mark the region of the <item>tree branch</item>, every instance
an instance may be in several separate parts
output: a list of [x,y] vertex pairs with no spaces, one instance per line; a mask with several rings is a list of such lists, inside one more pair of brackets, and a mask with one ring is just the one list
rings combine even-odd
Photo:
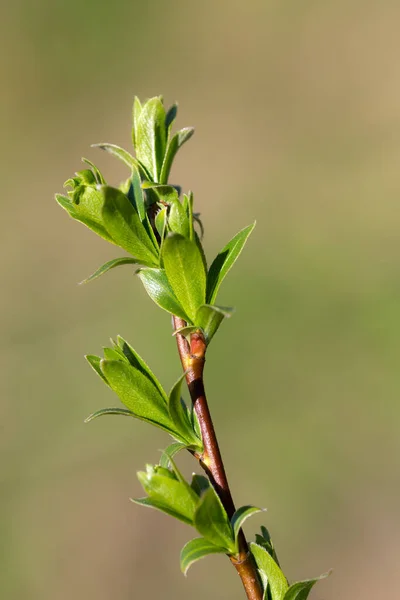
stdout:
[[[186,379],[191,398],[200,426],[204,449],[199,461],[202,467],[206,472],[213,486],[217,492],[230,519],[236,510],[229,486],[223,462],[214,428],[205,393],[203,375],[205,361],[206,345],[203,334],[199,331],[191,334],[190,345],[185,337],[178,333],[176,337],[179,354],[183,368],[186,372]],[[252,556],[249,551],[246,539],[242,530],[239,534],[239,552],[238,557],[230,556],[230,560],[235,567],[241,579],[249,600],[262,600],[263,594],[256,567]],[[174,330],[186,326],[186,321],[174,316],[173,320]]]

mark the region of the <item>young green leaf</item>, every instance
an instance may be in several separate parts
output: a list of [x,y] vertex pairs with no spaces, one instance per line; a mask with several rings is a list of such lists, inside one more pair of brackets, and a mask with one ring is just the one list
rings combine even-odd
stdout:
[[195,511],[199,498],[182,477],[176,478],[176,471],[172,472],[158,466],[154,467],[148,465],[145,472],[138,472],[138,478],[149,497],[150,501],[159,505],[154,507],[167,512],[165,508],[174,511],[176,517],[187,523],[192,525]]
[[139,217],[142,222],[145,222],[146,216],[145,206],[143,193],[140,175],[139,170],[135,165],[132,165],[131,184],[131,192],[133,203],[133,205],[138,213]]
[[127,360],[131,366],[140,371],[144,375],[155,385],[167,405],[168,401],[168,397],[161,384],[153,372],[142,358],[125,339],[118,335],[116,344],[117,348],[121,353],[123,358]]
[[187,214],[184,208],[177,198],[171,204],[169,212],[168,220],[168,224],[170,231],[181,235],[186,238],[190,239],[190,235],[191,229],[189,219]]
[[143,498],[130,498],[130,501],[136,504],[147,507],[153,508],[181,521],[188,525],[193,525],[192,521],[184,515],[176,510],[172,509],[168,504],[164,504],[160,501],[149,497],[145,497]]
[[179,452],[184,449],[188,448],[187,444],[180,442],[174,442],[167,447],[163,452],[160,459],[159,465],[168,469],[171,463],[171,459]]
[[174,428],[170,419],[167,406],[164,398],[160,393],[156,384],[140,371],[134,368],[130,365],[121,361],[113,360],[102,360],[100,364],[103,373],[112,389],[116,392],[123,404],[139,418],[152,423],[168,431],[169,433],[174,432]]
[[164,107],[159,97],[154,97],[146,102],[142,107],[137,123],[135,131],[135,143],[136,155],[138,159],[145,167],[150,175],[150,180],[158,183],[166,149],[166,133],[165,124],[166,116]]
[[180,562],[181,569],[186,577],[187,572],[191,565],[197,561],[211,554],[226,554],[226,549],[213,544],[204,538],[195,538],[186,544],[181,551]]
[[214,489],[210,487],[201,498],[194,517],[194,523],[196,528],[208,541],[217,546],[225,549],[226,553],[233,554],[236,552],[236,546],[234,541],[233,532],[229,519],[221,502]]
[[106,409],[101,409],[89,415],[83,422],[88,423],[93,420],[101,416],[108,415],[119,415],[128,416],[136,418],[136,416],[133,412],[128,409],[116,408],[104,408]]
[[108,231],[117,244],[136,257],[139,261],[148,266],[157,266],[159,261],[156,250],[140,219],[138,214],[126,196],[120,190],[107,186],[103,186],[101,190],[104,200],[104,204],[102,214],[105,225]]
[[209,344],[222,322],[224,318],[229,318],[232,314],[234,310],[233,308],[225,307],[221,307],[213,305],[204,304],[197,310],[195,322],[204,331],[207,344]]
[[187,321],[190,320],[174,293],[168,280],[165,271],[161,269],[149,268],[139,269],[138,274],[148,294],[156,304],[168,312]]
[[240,254],[248,238],[255,226],[255,223],[237,233],[227,245],[222,249],[213,262],[209,270],[207,278],[207,294],[206,296],[208,304],[213,304],[217,295],[220,286],[224,278],[235,262]]
[[166,203],[168,204],[178,200],[179,195],[176,187],[169,185],[165,185],[144,181],[141,187],[145,190],[151,190],[154,192],[155,196],[160,203]]
[[99,148],[111,154],[119,159],[127,166],[131,168],[136,165],[137,161],[129,152],[122,148],[114,144],[108,143],[97,143],[90,146],[94,148]]
[[240,529],[241,529],[245,521],[250,517],[260,512],[262,512],[266,509],[261,509],[251,505],[247,505],[239,508],[235,512],[231,519],[231,523],[234,534],[235,541],[237,541]]
[[205,301],[206,272],[200,250],[196,242],[185,238],[177,234],[169,234],[164,242],[162,255],[166,274],[169,282],[176,297],[187,314],[191,323],[193,323],[198,309]]
[[210,488],[211,485],[209,480],[205,476],[196,474],[193,474],[191,484],[192,489],[194,490],[199,497]]
[[81,197],[82,202],[78,205],[72,202],[71,199],[60,194],[56,194],[55,198],[57,202],[63,209],[67,211],[70,217],[80,222],[93,231],[98,235],[107,241],[117,245],[105,227],[101,215],[103,200],[100,193],[92,188],[86,188],[86,192]]
[[125,356],[123,357],[122,358],[118,348],[114,348],[104,347],[103,350],[104,358],[107,360],[113,360],[120,361],[121,359],[125,362],[128,363],[127,358],[126,360]]
[[115,267],[127,264],[138,264],[138,260],[132,257],[122,257],[113,259],[105,263],[87,278],[79,284],[84,284],[94,280]]
[[271,600],[284,600],[286,592],[289,587],[285,576],[280,568],[264,548],[254,543],[250,543],[250,549],[256,562],[258,569],[264,573],[268,579],[268,583],[271,593]]
[[182,383],[186,375],[185,371],[174,385],[169,395],[169,410],[170,416],[175,428],[181,435],[183,439],[187,440],[187,443],[197,448],[201,451],[202,449],[202,442],[197,436],[188,417],[188,412],[186,408],[182,403],[181,392]]
[[166,138],[168,141],[171,128],[171,127],[177,116],[178,108],[177,102],[176,104],[175,102],[168,110],[166,114],[165,122],[166,134]]
[[134,148],[136,148],[136,134],[138,122],[142,110],[142,106],[140,101],[138,97],[136,96],[135,95],[132,111],[132,143]]
[[261,526],[261,535],[257,534],[256,533],[255,540],[258,545],[263,547],[278,565],[280,565],[276,551],[269,532],[265,526]]
[[315,583],[329,576],[331,572],[330,571],[318,577],[310,580],[300,581],[295,583],[291,585],[284,596],[284,600],[307,600],[310,592]]
[[169,176],[172,164],[176,154],[181,146],[188,140],[191,138],[194,132],[194,127],[188,127],[182,129],[173,136],[169,142],[167,148],[162,166],[160,177],[160,183],[167,183]]
[[96,183],[100,185],[106,184],[106,182],[103,176],[99,170],[94,163],[90,161],[90,160],[83,157],[82,157],[81,161],[90,166],[92,170],[95,177]]
[[161,243],[164,238],[166,223],[167,208],[165,207],[161,209],[160,209],[155,218],[155,225],[158,233],[161,239]]
[[172,335],[175,336],[179,334],[187,338],[189,337],[192,332],[198,331],[199,328],[197,326],[193,326],[189,325],[191,326],[186,326],[176,329],[178,330],[173,331]]
[[85,358],[90,365],[100,378],[101,378],[108,386],[109,384],[100,367],[100,364],[102,359],[99,357],[95,355],[85,355]]

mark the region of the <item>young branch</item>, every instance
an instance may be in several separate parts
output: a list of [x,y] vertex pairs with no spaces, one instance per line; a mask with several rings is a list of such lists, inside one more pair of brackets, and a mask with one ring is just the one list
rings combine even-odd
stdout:
[[[213,486],[217,492],[230,519],[235,512],[235,508],[213,424],[205,393],[203,375],[205,361],[206,345],[203,335],[199,332],[191,334],[190,345],[183,335],[176,333],[177,345],[183,368],[186,372],[186,379],[192,402],[198,418],[204,447],[203,454],[198,461],[206,472]],[[263,594],[256,567],[246,541],[243,531],[241,530],[239,536],[239,554],[237,558],[231,556],[230,560],[238,572],[249,600],[262,600]],[[187,325],[184,320],[174,316],[173,319],[174,331]]]

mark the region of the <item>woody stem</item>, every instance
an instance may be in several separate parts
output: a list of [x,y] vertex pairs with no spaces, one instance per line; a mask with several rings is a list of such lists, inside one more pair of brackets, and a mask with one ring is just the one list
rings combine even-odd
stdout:
[[[182,334],[176,334],[177,346],[183,368],[186,372],[186,379],[192,402],[199,422],[203,444],[203,453],[199,460],[200,464],[207,474],[211,483],[218,494],[229,518],[233,516],[235,509],[214,427],[209,409],[205,392],[203,374],[205,361],[206,345],[202,332],[198,330],[190,335],[190,344]],[[263,593],[253,558],[249,551],[246,539],[242,530],[239,534],[239,552],[237,556],[230,556],[230,560],[235,567],[241,579],[247,595],[248,600],[262,600]],[[173,319],[174,331],[186,326],[186,322],[182,319],[174,316]]]

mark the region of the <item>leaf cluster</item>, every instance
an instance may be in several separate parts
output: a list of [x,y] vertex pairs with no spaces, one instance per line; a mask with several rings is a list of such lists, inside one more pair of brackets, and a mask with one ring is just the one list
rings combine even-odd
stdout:
[[100,377],[117,395],[126,408],[112,408],[102,409],[89,416],[86,420],[88,422],[100,416],[111,414],[118,414],[132,417],[149,423],[167,432],[184,447],[198,453],[202,453],[202,443],[197,418],[193,408],[189,409],[181,397],[181,389],[184,373],[178,380],[168,395],[154,374],[144,361],[128,342],[118,335],[116,342],[112,340],[112,348],[104,348],[104,358],[94,355],[87,355],[86,359]]
[[136,272],[152,300],[164,310],[184,320],[189,328],[185,334],[200,328],[208,345],[225,317],[231,316],[233,309],[216,305],[216,299],[221,283],[241,252],[254,224],[240,231],[221,251],[208,269],[202,242],[195,228],[200,219],[193,209],[194,198],[191,192],[180,197],[180,187],[167,184],[172,164],[178,150],[193,135],[193,128],[185,128],[172,135],[171,128],[177,114],[177,104],[166,111],[161,97],[155,97],[142,104],[134,98],[132,139],[136,156],[113,144],[103,143],[94,145],[119,158],[130,170],[130,177],[118,187],[108,185],[103,175],[91,161],[83,159],[88,168],[78,172],[64,184],[67,189],[67,195],[56,194],[56,200],[72,218],[82,223],[106,240],[118,246],[130,255],[108,261],[84,281],[92,281],[117,266],[135,264],[142,266]]
[[177,449],[176,445],[165,450],[159,466],[146,465],[146,471],[138,472],[138,478],[148,496],[131,500],[136,503],[148,507],[154,508],[174,517],[195,528],[201,536],[190,541],[183,548],[181,554],[181,569],[186,574],[190,566],[198,560],[210,554],[220,553],[235,556],[239,553],[238,540],[239,532],[243,523],[248,517],[262,510],[252,506],[244,506],[237,510],[230,520],[218,495],[206,477],[194,474],[190,483],[186,481],[173,460],[173,456]]

